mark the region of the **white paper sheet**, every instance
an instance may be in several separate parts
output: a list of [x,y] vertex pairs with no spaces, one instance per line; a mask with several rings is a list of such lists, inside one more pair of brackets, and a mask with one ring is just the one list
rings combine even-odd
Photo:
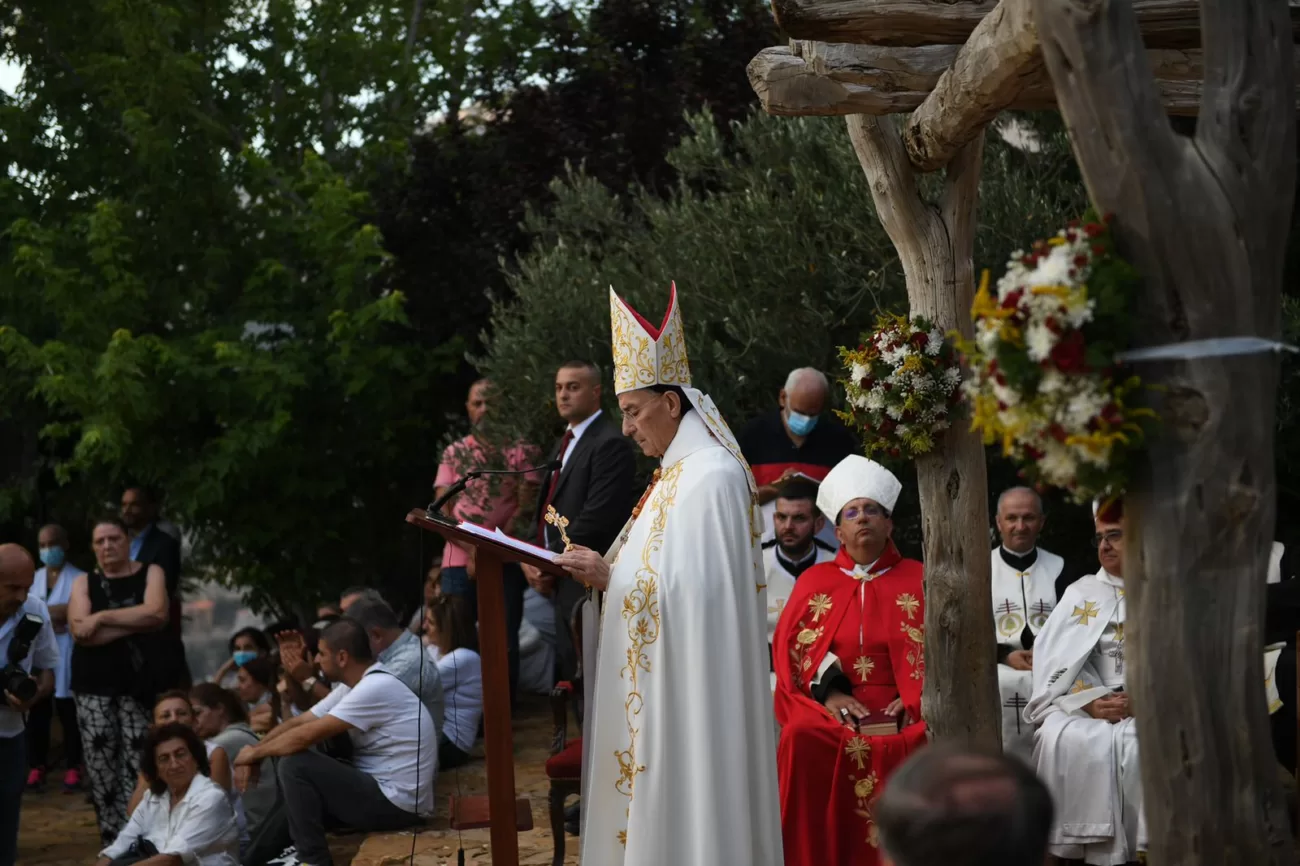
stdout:
[[550,562],[554,561],[557,555],[551,551],[509,536],[499,529],[490,530],[475,524],[460,522],[457,528],[473,535],[492,540],[512,549],[532,555]]

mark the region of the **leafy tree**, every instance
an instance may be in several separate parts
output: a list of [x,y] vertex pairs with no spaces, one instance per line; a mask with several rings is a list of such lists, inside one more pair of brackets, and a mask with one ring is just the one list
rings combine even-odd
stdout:
[[[678,179],[665,197],[636,184],[623,195],[576,169],[553,185],[556,204],[549,213],[531,212],[526,223],[534,244],[511,269],[509,297],[495,301],[487,351],[478,366],[497,383],[500,411],[493,414],[501,437],[541,443],[552,441],[559,427],[550,395],[555,367],[570,357],[588,358],[609,367],[608,291],[611,286],[653,321],[664,309],[669,281],[678,281],[694,381],[711,394],[733,426],[772,406],[788,370],[809,364],[838,375],[837,346],[854,343],[880,310],[903,310],[906,296],[894,251],[874,214],[871,197],[840,120],[771,118],[756,112],[731,126],[726,138],[708,112],[689,117],[691,131],[667,158]],[[1084,194],[1071,175],[1072,159],[1062,131],[1041,130],[1039,152],[1025,152],[990,136],[981,191],[977,262],[999,273],[1011,251],[1058,229],[1063,215],[1083,211]],[[995,490],[1015,483],[1013,469],[995,461]],[[906,536],[919,539],[919,524],[899,527]],[[916,504],[902,503],[901,512],[916,514]]]
[[0,518],[32,539],[36,517],[78,524],[109,501],[125,479],[158,485],[195,546],[196,561],[250,589],[253,603],[280,609],[336,594],[341,584],[367,580],[417,585],[416,538],[401,524],[406,508],[428,496],[447,396],[441,387],[465,350],[460,339],[428,340],[407,322],[404,295],[386,287],[389,263],[360,182],[403,165],[407,136],[435,111],[453,114],[478,91],[484,64],[522,77],[535,40],[529,3],[393,4],[340,0],[317,3],[169,0],[99,4],[11,3],[3,7],[2,54],[25,70],[21,89],[0,103],[0,157],[6,168],[0,201],[0,358],[0,436],[20,458],[4,462]]

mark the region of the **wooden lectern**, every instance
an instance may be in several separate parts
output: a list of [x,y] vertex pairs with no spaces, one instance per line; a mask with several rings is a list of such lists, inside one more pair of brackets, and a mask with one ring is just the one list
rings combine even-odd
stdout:
[[520,811],[527,812],[526,801],[522,810],[517,805],[514,779],[512,722],[509,692],[506,628],[502,574],[502,563],[517,562],[531,565],[559,577],[568,573],[548,560],[485,536],[463,530],[449,520],[431,518],[424,509],[413,509],[406,517],[407,522],[427,531],[439,534],[449,542],[458,541],[476,548],[475,581],[477,586],[480,654],[482,666],[484,735],[488,778],[491,852],[494,866],[518,866],[517,817]]

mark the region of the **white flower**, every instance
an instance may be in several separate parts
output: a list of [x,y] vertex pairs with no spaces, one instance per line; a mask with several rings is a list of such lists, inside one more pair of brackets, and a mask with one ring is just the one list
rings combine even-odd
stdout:
[[1050,395],[1055,394],[1063,390],[1067,382],[1066,378],[1056,369],[1048,369],[1040,380],[1038,388],[1039,393],[1045,395]]
[[977,326],[976,341],[979,351],[987,355],[994,354],[998,344],[1000,325],[996,322],[982,319]]
[[1056,334],[1043,323],[1035,322],[1025,330],[1025,338],[1028,357],[1035,362],[1040,362],[1048,358],[1058,339]]
[[928,342],[926,348],[926,354],[932,356],[938,355],[942,347],[944,337],[942,332],[937,327],[928,334]]
[[1089,389],[1070,398],[1065,408],[1065,426],[1072,431],[1083,431],[1091,420],[1101,414],[1106,402],[1105,396],[1094,393]]
[[961,383],[961,370],[955,367],[951,367],[943,370],[943,379],[946,386],[946,390],[951,393],[952,389]]
[[1067,285],[1073,282],[1070,272],[1074,266],[1072,260],[1076,253],[1069,245],[1059,245],[1052,248],[1047,256],[1040,258],[1034,270],[1028,275],[1027,280],[1032,286],[1052,286]]
[[901,407],[896,404],[890,404],[885,410],[887,415],[892,419],[896,421],[901,420],[903,413]]
[[866,394],[865,404],[863,408],[873,411],[878,411],[884,408],[886,403],[883,391],[874,388]]
[[896,436],[901,439],[906,436],[909,431],[908,425],[904,424],[899,424],[895,429]]
[[870,369],[865,364],[855,363],[851,366],[850,377],[850,381],[857,383],[861,381],[868,376]]
[[999,402],[1008,406],[1015,406],[1019,401],[1019,397],[1018,393],[994,380],[992,384],[995,397]]
[[1074,480],[1078,470],[1077,462],[1069,450],[1059,443],[1050,440],[1045,446],[1043,456],[1038,463],[1038,468],[1049,481],[1057,486],[1067,486]]

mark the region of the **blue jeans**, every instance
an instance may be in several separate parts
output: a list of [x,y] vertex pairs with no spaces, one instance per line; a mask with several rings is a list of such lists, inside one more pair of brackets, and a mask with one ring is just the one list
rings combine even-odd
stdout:
[[10,737],[0,737],[0,866],[13,866],[16,862],[21,799],[26,783],[26,756],[25,737],[21,734]]
[[[502,572],[506,621],[509,681],[511,706],[514,706],[519,673],[519,631],[523,620],[524,594],[527,584],[519,563],[504,563]],[[471,615],[476,623],[478,616],[477,583],[469,577],[467,569],[463,567],[450,567],[442,569],[441,586],[443,594],[462,596]]]

